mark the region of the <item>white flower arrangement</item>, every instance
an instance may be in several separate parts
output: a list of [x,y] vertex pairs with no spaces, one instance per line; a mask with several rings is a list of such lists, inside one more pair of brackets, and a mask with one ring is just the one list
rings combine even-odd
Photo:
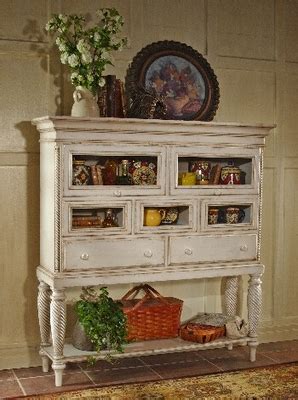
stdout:
[[119,15],[118,11],[114,8],[104,8],[97,11],[96,14],[100,21],[93,27],[88,29],[83,27],[86,22],[85,18],[81,15],[74,15],[55,14],[46,25],[45,29],[50,32],[57,34],[56,43],[60,52],[60,57],[61,63],[69,66],[71,73],[70,77],[73,85],[85,87],[96,94],[97,89],[105,84],[103,73],[107,65],[113,65],[112,60],[111,52],[117,50],[121,51],[127,43],[127,38],[120,38],[118,35],[124,23],[123,17]]

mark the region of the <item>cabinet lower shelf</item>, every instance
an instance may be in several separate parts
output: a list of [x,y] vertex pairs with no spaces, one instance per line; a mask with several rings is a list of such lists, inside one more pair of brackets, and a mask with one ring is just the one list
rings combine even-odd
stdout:
[[[197,350],[201,350],[213,348],[228,347],[229,350],[235,345],[257,344],[255,338],[246,337],[238,339],[230,339],[223,337],[213,341],[203,344],[186,341],[180,338],[136,342],[126,345],[123,353],[113,353],[114,358],[123,358],[144,356],[157,354],[168,353]],[[94,357],[97,359],[104,359],[108,353],[104,351],[99,353],[92,351],[83,351],[76,349],[73,345],[65,343],[64,347],[63,356],[63,362],[76,362],[81,361],[90,356]],[[42,355],[48,356],[54,362],[53,346],[42,348]]]

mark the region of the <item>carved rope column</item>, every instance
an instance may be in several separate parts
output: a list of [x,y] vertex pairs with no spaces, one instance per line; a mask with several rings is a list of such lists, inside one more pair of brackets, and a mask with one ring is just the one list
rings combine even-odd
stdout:
[[[239,278],[238,276],[234,276],[232,277],[227,277],[225,283],[225,294],[224,298],[225,302],[225,311],[227,315],[232,316],[236,315],[237,311],[238,300],[239,284]],[[230,342],[227,346],[228,350],[232,350],[234,345]]]
[[227,315],[232,316],[236,315],[237,311],[238,300],[239,282],[239,278],[238,276],[234,276],[232,277],[228,277],[226,278],[225,287],[225,294],[224,298],[225,302],[225,311]]
[[50,300],[51,290],[48,284],[42,281],[39,283],[38,290],[39,288],[37,301],[38,309],[38,317],[40,330],[41,340],[41,346],[50,346]]
[[256,339],[248,343],[250,347],[250,360],[255,362],[256,358],[256,349],[258,345],[257,336],[257,330],[261,313],[262,301],[262,293],[261,282],[262,284],[261,278],[262,274],[254,274],[250,276],[248,290],[248,309],[249,331],[249,337]]
[[48,372],[49,368],[49,360],[48,356],[44,353],[43,348],[50,346],[50,335],[51,331],[50,324],[50,308],[51,290],[48,284],[42,281],[40,281],[38,288],[38,296],[37,300],[38,312],[38,317],[40,330],[41,342],[40,354],[42,359],[42,368],[43,372]]
[[63,361],[63,351],[65,334],[66,326],[66,313],[65,294],[63,289],[53,289],[52,291],[50,311],[50,320],[52,333],[53,349],[53,353],[54,359],[52,367],[55,373],[55,382],[56,386],[62,386],[62,374],[65,367],[65,363]]

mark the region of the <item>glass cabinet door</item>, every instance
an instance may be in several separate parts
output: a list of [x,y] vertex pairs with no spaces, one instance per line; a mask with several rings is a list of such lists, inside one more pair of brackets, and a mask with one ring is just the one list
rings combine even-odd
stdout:
[[185,232],[194,231],[196,228],[197,214],[196,216],[197,209],[196,202],[188,200],[174,201],[176,200],[165,201],[165,199],[154,199],[154,201],[146,200],[140,200],[136,201],[136,232],[141,233],[149,233],[172,232],[182,231]]
[[114,234],[127,234],[131,233],[131,202],[127,201],[123,202],[119,201],[107,202],[102,201],[94,202],[90,202],[83,204],[79,202],[63,202],[62,210],[63,214],[63,236],[93,236]]
[[256,196],[232,196],[224,197],[226,196],[217,197],[216,196],[203,200],[201,203],[201,211],[202,231],[211,231],[215,232],[219,230],[231,231],[240,230],[257,230],[258,222],[259,217],[257,212],[258,208],[258,200]]
[[143,193],[147,195],[154,194],[164,194],[165,190],[164,178],[165,168],[165,150],[157,146],[151,146],[123,145],[119,146],[103,145],[76,145],[64,146],[64,163],[67,163],[68,168],[64,168],[64,191],[66,195],[75,196],[85,196],[97,194],[119,197],[129,195],[137,195]]
[[248,149],[222,148],[216,148],[212,149],[203,147],[189,148],[186,147],[178,150],[173,149],[171,156],[173,174],[171,184],[171,190],[172,194],[181,192],[194,194],[194,191],[200,191],[206,194],[214,194],[253,193],[258,193],[258,186],[259,164],[260,156],[258,152]]

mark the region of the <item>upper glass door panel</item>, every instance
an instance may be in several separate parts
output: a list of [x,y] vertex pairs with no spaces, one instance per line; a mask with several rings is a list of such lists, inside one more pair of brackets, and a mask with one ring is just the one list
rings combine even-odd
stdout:
[[97,192],[98,194],[118,197],[130,195],[147,194],[165,194],[164,178],[165,168],[165,152],[162,148],[155,146],[113,145],[83,145],[77,144],[65,146],[64,151],[64,163],[67,163],[68,168],[64,168],[64,190],[65,194],[70,196],[93,195]]
[[259,154],[250,149],[222,148],[216,148],[212,149],[203,147],[189,148],[186,147],[178,150],[173,149],[171,155],[173,174],[171,184],[171,193],[194,193],[194,191],[202,191],[206,194],[213,194],[218,195],[222,194],[245,193],[258,193],[259,158]]

